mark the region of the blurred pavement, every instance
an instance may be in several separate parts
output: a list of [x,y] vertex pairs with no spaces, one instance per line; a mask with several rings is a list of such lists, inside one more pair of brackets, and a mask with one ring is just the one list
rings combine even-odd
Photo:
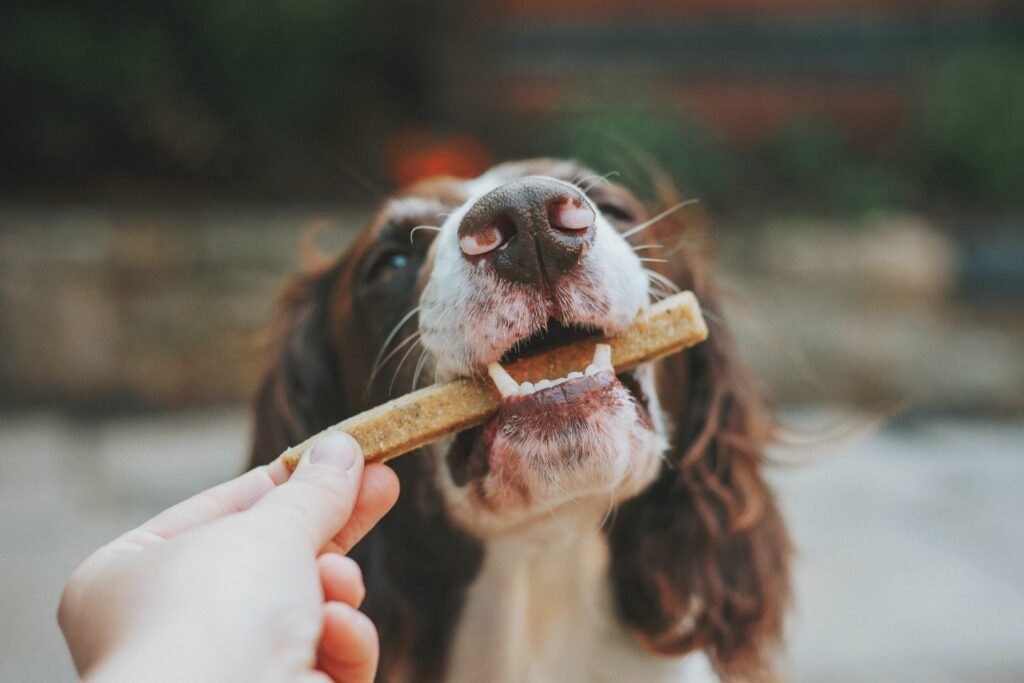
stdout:
[[[881,430],[780,452],[780,457],[805,461],[804,465],[775,467],[771,475],[799,548],[797,602],[791,637],[791,680],[801,683],[971,682],[1008,683],[1024,680],[1024,515],[1018,514],[1024,477],[1024,421],[998,422],[975,420],[914,418]],[[245,458],[248,423],[244,412],[228,410],[82,421],[47,413],[0,416],[0,577],[0,681],[59,681],[74,678],[54,617],[62,580],[92,549],[168,505],[239,471]],[[790,422],[809,430],[852,420],[811,413],[790,416]]]

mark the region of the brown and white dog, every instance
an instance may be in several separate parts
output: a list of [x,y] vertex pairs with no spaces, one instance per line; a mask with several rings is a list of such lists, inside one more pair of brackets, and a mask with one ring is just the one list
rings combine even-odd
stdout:
[[363,608],[380,629],[382,681],[641,681],[770,680],[788,594],[789,545],[782,520],[761,476],[762,451],[771,426],[747,385],[699,254],[681,250],[656,263],[657,245],[677,245],[686,230],[678,214],[646,209],[631,193],[574,163],[544,159],[499,165],[475,180],[439,179],[423,182],[387,201],[369,227],[336,263],[297,278],[286,292],[274,359],[257,397],[253,465],[269,462],[289,445],[417,384],[464,375],[486,377],[486,366],[583,334],[620,331],[669,284],[694,291],[710,315],[710,339],[674,357],[623,373],[599,366],[515,390],[492,421],[392,462],[403,489],[395,509],[351,552],[364,571],[368,594]]

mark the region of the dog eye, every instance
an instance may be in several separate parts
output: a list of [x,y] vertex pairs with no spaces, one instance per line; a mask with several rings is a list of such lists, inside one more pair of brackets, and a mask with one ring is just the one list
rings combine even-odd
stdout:
[[384,278],[407,267],[411,261],[410,256],[406,251],[399,249],[389,249],[378,255],[374,260],[368,272],[367,279],[371,282],[375,282]]
[[599,211],[607,218],[615,221],[628,222],[632,222],[637,220],[630,210],[623,206],[607,202],[602,202],[597,204]]

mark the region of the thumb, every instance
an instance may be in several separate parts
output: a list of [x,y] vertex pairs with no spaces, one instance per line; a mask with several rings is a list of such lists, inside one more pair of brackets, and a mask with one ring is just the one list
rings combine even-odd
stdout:
[[333,432],[320,438],[309,452],[304,454],[291,477],[261,499],[252,509],[253,514],[268,516],[267,523],[276,526],[284,524],[307,537],[313,553],[321,549],[348,521],[352,513],[360,486],[364,465],[364,460],[361,447],[351,436],[343,432]]

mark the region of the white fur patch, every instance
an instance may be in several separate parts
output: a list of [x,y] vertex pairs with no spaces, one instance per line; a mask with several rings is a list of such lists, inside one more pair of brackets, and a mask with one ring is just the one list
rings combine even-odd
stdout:
[[640,647],[621,626],[615,614],[608,577],[608,548],[599,527],[603,511],[594,505],[551,516],[545,521],[487,541],[483,570],[471,589],[456,631],[446,680],[453,682],[532,683],[561,683],[566,681],[711,683],[718,680],[703,654],[697,653],[675,658],[655,656]]
[[[636,375],[652,405],[648,406],[654,429],[645,424],[627,390],[619,386],[608,403],[587,420],[553,439],[512,423],[502,426],[491,447],[490,468],[482,481],[461,487],[455,484],[444,460],[451,443],[450,439],[433,446],[440,486],[453,517],[469,531],[484,537],[543,516],[577,501],[598,500],[609,510],[620,500],[641,490],[655,478],[668,435],[657,402],[652,370],[644,367]],[[419,322],[423,345],[439,380],[480,373],[487,364],[500,358],[513,344],[546,325],[551,305],[537,287],[501,280],[485,260],[465,259],[458,242],[458,228],[464,216],[482,197],[511,178],[501,167],[467,184],[469,199],[446,219],[433,244],[433,265],[420,300]],[[627,327],[649,299],[647,277],[631,246],[591,203],[596,218],[594,239],[570,275],[559,280],[553,294],[563,322],[597,326],[611,334]],[[547,180],[574,187],[551,177]]]
[[[453,437],[428,447],[435,461],[438,486],[456,523],[483,541],[486,552],[483,569],[470,589],[454,637],[447,680],[464,682],[663,681],[702,683],[718,680],[703,654],[661,658],[641,648],[622,627],[614,611],[608,568],[608,546],[600,526],[617,503],[640,492],[656,478],[667,445],[667,425],[659,403],[652,365],[637,367],[633,374],[647,400],[648,423],[628,391],[618,384],[588,419],[578,420],[563,434],[537,433],[525,424],[500,424],[489,452],[487,472],[465,486],[456,485],[446,461]],[[471,198],[445,220],[432,246],[432,268],[421,297],[419,319],[423,342],[439,380],[479,373],[514,344],[546,325],[551,304],[537,288],[500,279],[483,259],[474,263],[464,257],[458,242],[458,227],[466,212],[484,195],[514,176],[501,167],[466,185]],[[626,241],[595,207],[595,237],[570,276],[560,279],[553,294],[563,322],[595,325],[612,334],[626,327],[649,301],[648,281],[641,262]]]
[[[542,328],[548,320],[548,303],[537,288],[499,279],[483,260],[472,263],[464,257],[458,242],[458,226],[468,210],[482,197],[501,183],[486,175],[469,184],[471,198],[445,220],[433,244],[433,267],[421,297],[419,318],[423,345],[431,356],[439,380],[446,380],[461,375],[477,374],[517,341]],[[591,206],[597,215],[594,243],[584,254],[575,270],[577,276],[559,284],[554,296],[566,322],[595,325],[610,333],[624,329],[648,301],[648,281],[639,259],[630,246],[600,214],[595,206]]]

